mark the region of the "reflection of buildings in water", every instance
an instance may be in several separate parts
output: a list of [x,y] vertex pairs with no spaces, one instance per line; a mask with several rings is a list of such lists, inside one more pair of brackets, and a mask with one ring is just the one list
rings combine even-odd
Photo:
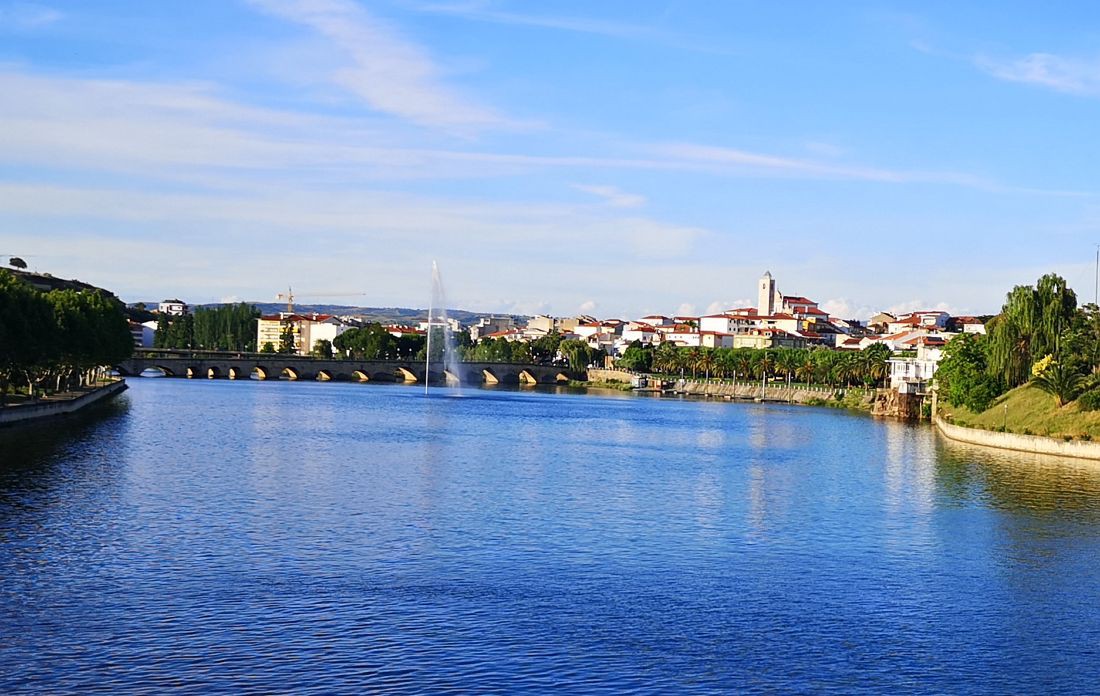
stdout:
[[885,500],[888,512],[899,513],[911,510],[921,516],[927,516],[933,509],[935,497],[934,435],[929,428],[899,422],[885,421],[881,430],[885,441],[884,451],[885,455],[884,469],[886,488]]
[[762,533],[766,531],[767,515],[767,505],[765,489],[765,478],[764,466],[756,459],[748,467],[749,478],[748,483],[748,520],[753,532]]
[[714,538],[720,535],[720,525],[723,503],[723,498],[720,478],[712,471],[701,472],[696,478],[693,494],[693,499],[697,522],[702,536],[709,538]]

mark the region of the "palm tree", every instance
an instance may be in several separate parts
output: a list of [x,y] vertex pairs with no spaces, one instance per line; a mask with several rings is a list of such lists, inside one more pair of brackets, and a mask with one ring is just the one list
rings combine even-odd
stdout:
[[697,369],[698,368],[701,354],[701,348],[697,347],[692,347],[687,352],[686,361],[686,366],[690,367],[692,371],[692,377],[695,378]]
[[1056,403],[1059,408],[1075,398],[1080,389],[1083,379],[1081,375],[1061,361],[1052,361],[1048,366],[1032,379],[1032,383],[1041,390],[1055,398]]
[[817,366],[814,361],[807,356],[796,368],[795,374],[799,380],[808,384],[813,383],[817,374]]
[[709,381],[711,371],[715,365],[715,361],[712,348],[700,348],[699,353],[695,367],[704,372],[708,381]]
[[792,375],[798,368],[798,357],[794,350],[787,349],[780,351],[777,355],[775,364],[778,371],[785,374],[788,388],[790,388]]

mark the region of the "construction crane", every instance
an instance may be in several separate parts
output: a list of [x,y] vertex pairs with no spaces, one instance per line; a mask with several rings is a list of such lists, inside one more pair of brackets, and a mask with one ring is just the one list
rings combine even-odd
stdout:
[[351,297],[353,296],[362,297],[368,294],[360,292],[354,293],[343,292],[323,293],[311,293],[307,295],[295,295],[292,290],[288,285],[288,289],[286,293],[278,293],[275,299],[287,302],[287,313],[290,314],[294,313],[294,299],[311,298]]

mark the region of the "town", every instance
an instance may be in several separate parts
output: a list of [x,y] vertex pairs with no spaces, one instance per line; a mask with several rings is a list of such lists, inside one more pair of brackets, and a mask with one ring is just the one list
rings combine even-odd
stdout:
[[[447,328],[464,348],[505,344],[504,359],[514,354],[524,361],[561,360],[567,357],[556,351],[552,355],[527,350],[551,337],[587,347],[590,366],[639,368],[629,352],[669,346],[691,349],[825,349],[842,352],[858,352],[882,345],[889,353],[889,372],[884,381],[903,394],[923,394],[934,375],[947,341],[959,334],[985,334],[985,321],[975,316],[953,316],[942,310],[917,311],[896,315],[881,311],[865,321],[831,316],[808,297],[783,294],[771,272],[765,272],[757,282],[757,306],[735,307],[719,313],[700,316],[649,315],[633,319],[617,318],[532,316],[525,319],[509,315],[483,316],[468,325],[433,315],[413,324],[380,326],[395,341],[392,352],[377,357],[413,357],[431,328]],[[363,332],[371,323],[361,316],[295,311],[292,294],[287,294],[286,311],[257,316],[253,351],[329,357],[353,353],[349,332]],[[130,323],[136,348],[168,347],[201,349],[217,347],[195,342],[193,334],[179,333],[176,341],[157,339],[157,333],[169,330],[173,321],[192,312],[186,302],[171,298],[160,303],[152,320]]]

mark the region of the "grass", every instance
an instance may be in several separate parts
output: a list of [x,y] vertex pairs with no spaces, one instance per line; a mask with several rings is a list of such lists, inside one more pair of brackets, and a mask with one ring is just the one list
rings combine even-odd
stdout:
[[602,381],[584,381],[570,380],[567,386],[581,388],[588,388],[609,389],[623,391],[630,391],[633,389],[632,384],[616,380]]
[[1061,439],[1089,439],[1100,440],[1100,411],[1081,411],[1075,402],[1058,409],[1053,397],[1036,388],[1026,385],[1017,388],[998,398],[989,409],[981,413],[974,413],[963,407],[957,407],[941,402],[939,414],[955,424],[982,429],[1015,433],[1046,436]]

